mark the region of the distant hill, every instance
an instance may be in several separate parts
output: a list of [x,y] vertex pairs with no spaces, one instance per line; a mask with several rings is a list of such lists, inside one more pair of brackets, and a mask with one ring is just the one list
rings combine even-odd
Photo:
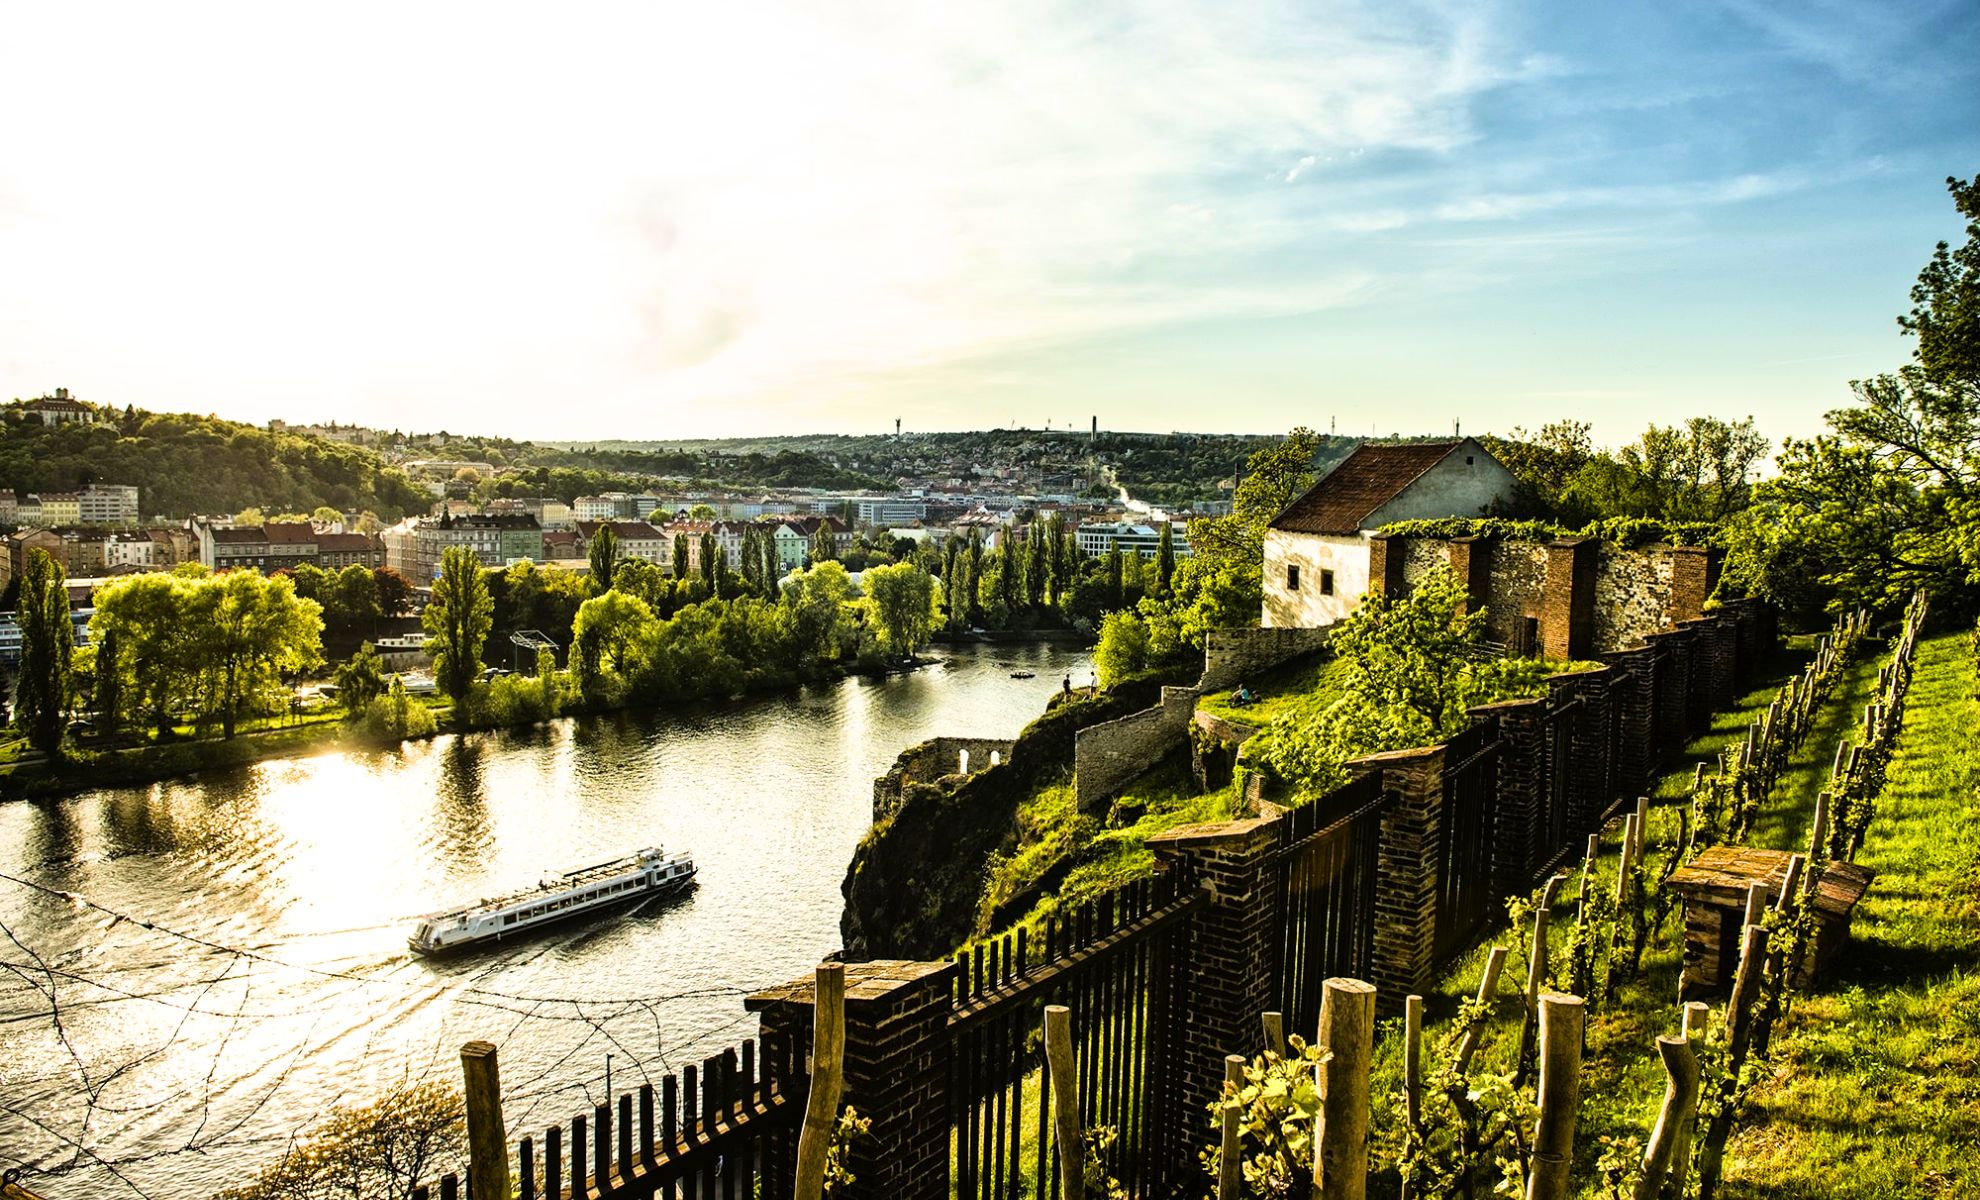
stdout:
[[0,412],[0,487],[24,492],[73,491],[91,482],[138,485],[143,514],[175,517],[195,512],[231,513],[256,505],[268,511],[310,511],[323,504],[344,511],[371,510],[387,521],[425,510],[431,498],[371,449],[204,416],[97,407],[95,423],[71,422],[49,427],[14,406]]

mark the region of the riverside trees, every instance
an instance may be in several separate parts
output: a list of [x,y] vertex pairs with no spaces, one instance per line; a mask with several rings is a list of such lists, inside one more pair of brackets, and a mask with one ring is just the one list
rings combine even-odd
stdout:
[[435,683],[441,691],[458,703],[465,699],[481,667],[481,652],[493,625],[493,602],[476,553],[466,546],[451,546],[443,552],[440,574],[433,586],[431,600],[422,614],[422,625],[429,635],[427,650],[434,662]]
[[42,549],[30,549],[24,567],[19,603],[22,648],[14,717],[32,747],[55,759],[60,756],[71,687],[73,630],[63,568]]
[[147,573],[115,579],[97,588],[89,635],[96,646],[115,645],[116,654],[96,656],[99,707],[107,682],[117,709],[110,723],[150,724],[161,733],[169,732],[183,713],[202,726],[217,720],[231,738],[241,717],[285,706],[286,679],[321,662],[322,608],[314,601],[298,597],[289,578],[242,570],[213,575],[194,565],[166,573]]

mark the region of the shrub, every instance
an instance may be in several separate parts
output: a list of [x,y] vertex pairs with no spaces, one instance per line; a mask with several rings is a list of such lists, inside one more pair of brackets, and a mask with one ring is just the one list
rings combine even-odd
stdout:
[[390,741],[429,736],[436,731],[436,720],[425,706],[412,701],[405,691],[402,680],[394,676],[386,693],[373,699],[366,707],[357,725],[360,733],[366,738],[382,741]]

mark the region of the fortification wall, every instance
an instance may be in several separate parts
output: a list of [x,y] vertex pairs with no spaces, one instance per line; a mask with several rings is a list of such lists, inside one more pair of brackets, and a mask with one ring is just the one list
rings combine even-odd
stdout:
[[882,820],[897,809],[908,786],[976,774],[997,762],[1009,760],[1015,742],[1011,739],[998,739],[940,736],[903,750],[887,774],[876,778],[874,783],[873,820]]
[[1200,691],[1194,687],[1164,687],[1159,704],[1116,720],[1086,727],[1076,734],[1074,752],[1074,781],[1076,802],[1083,811],[1096,810],[1128,783],[1186,740]]
[[1653,547],[1629,552],[1604,543],[1598,553],[1593,616],[1593,640],[1596,653],[1614,652],[1642,644],[1646,635],[1667,628],[1677,619],[1671,608],[1673,561],[1668,547]]
[[1329,627],[1313,628],[1239,628],[1210,630],[1206,641],[1205,670],[1195,686],[1198,694],[1234,687],[1239,681],[1325,647],[1331,635]]

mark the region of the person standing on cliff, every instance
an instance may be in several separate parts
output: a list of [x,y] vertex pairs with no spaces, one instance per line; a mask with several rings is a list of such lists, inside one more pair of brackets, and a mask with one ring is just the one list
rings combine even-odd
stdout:
[[1070,674],[1066,673],[1062,685],[1063,694],[1070,696],[1072,691],[1070,680]]

